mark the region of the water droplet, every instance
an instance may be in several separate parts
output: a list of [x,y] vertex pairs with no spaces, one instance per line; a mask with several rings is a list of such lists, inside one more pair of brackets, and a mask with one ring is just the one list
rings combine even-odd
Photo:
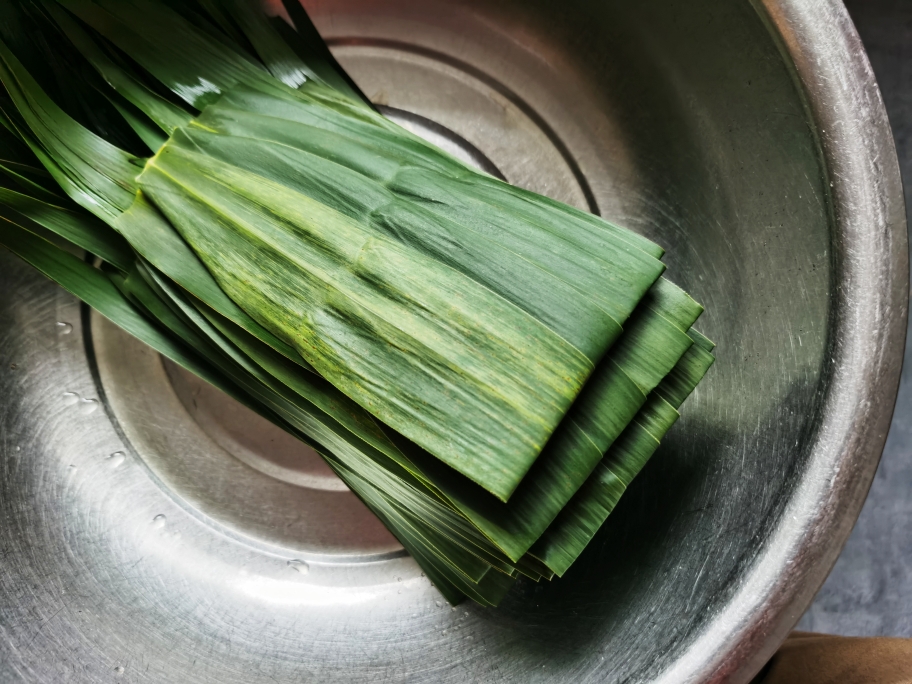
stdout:
[[79,411],[83,414],[88,415],[94,412],[98,407],[99,403],[97,399],[82,399],[80,403]]
[[64,401],[65,405],[70,406],[78,405],[81,413],[85,415],[88,415],[94,412],[98,407],[99,403],[97,399],[89,399],[81,397],[79,393],[69,391],[63,393]]
[[18,365],[14,363],[11,363],[9,367],[12,370],[16,370],[18,367]]
[[159,514],[154,517],[152,522],[154,529],[160,529],[164,528],[166,521],[166,516],[163,514]]
[[115,674],[120,675],[124,674],[125,668],[121,666],[118,666],[114,668],[114,670]]
[[108,462],[112,468],[116,468],[123,464],[126,459],[125,453],[121,451],[116,451],[106,458]]
[[439,608],[440,607],[442,607],[442,605],[440,601],[435,601],[435,606]]
[[448,631],[446,630],[442,630],[441,634],[442,636],[446,636],[448,633]]
[[290,568],[303,575],[308,574],[309,570],[309,565],[305,561],[299,560],[292,560],[287,562],[287,564]]
[[64,334],[64,335],[72,333],[73,329],[72,325],[66,322],[58,321],[56,325],[58,330],[60,334]]
[[70,464],[69,468],[73,471],[77,470],[77,466],[72,464]]
[[21,447],[20,446],[16,446],[15,450],[16,452],[20,452],[21,451]]
[[397,594],[402,594],[402,590],[400,589],[401,590],[397,590]]
[[422,572],[421,575],[421,577],[425,577],[426,576],[424,572]]
[[397,577],[397,581],[400,582],[402,581],[402,578],[401,577]]

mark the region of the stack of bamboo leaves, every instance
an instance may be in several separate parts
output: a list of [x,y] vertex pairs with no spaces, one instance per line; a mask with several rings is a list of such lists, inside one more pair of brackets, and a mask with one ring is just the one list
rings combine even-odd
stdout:
[[0,243],[136,337],[314,447],[342,479],[394,533],[447,598],[496,606],[520,574],[537,580],[563,574],[576,560],[679,415],[677,410],[713,363],[712,344],[692,327],[703,308],[663,277],[660,246],[586,213],[482,174],[387,120],[371,107],[332,58],[299,4],[285,2],[296,28],[262,14],[252,0],[8,0],[0,5],[0,134]]

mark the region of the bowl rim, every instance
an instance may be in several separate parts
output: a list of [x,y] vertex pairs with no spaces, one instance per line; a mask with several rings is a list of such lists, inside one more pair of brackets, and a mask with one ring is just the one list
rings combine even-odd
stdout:
[[905,203],[895,142],[875,75],[851,18],[841,0],[750,0],[790,65],[810,119],[829,188],[834,274],[831,298],[833,308],[825,376],[828,381],[819,423],[805,470],[778,523],[737,590],[685,651],[655,679],[661,683],[749,681],[766,663],[804,613],[834,565],[860,513],[880,459],[892,419],[902,368],[909,307],[909,251]]

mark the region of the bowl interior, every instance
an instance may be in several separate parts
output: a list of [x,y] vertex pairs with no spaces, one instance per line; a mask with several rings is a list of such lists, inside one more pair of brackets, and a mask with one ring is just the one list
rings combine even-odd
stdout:
[[692,293],[707,309],[697,326],[718,344],[716,365],[683,409],[683,417],[585,555],[562,580],[546,585],[523,584],[500,610],[484,613],[483,641],[518,681],[539,677],[567,681],[610,675],[620,681],[648,681],[669,664],[719,611],[758,552],[800,477],[824,390],[823,370],[830,327],[831,256],[828,187],[813,128],[792,72],[752,6],[745,2],[463,2],[318,0],[308,5],[340,60],[373,101],[417,114],[446,126],[478,148],[510,181],[590,210],[652,238],[667,249],[667,277]]
[[[722,0],[616,2],[515,0],[313,0],[305,4],[338,58],[369,97],[401,122],[515,183],[593,211],[666,247],[667,275],[707,307],[698,327],[718,344],[716,365],[682,410],[682,418],[581,559],[563,579],[541,584],[521,582],[499,609],[449,608],[394,540],[307,450],[286,442],[226,401],[96,318],[82,318],[76,303],[5,257],[4,292],[26,292],[25,297],[0,297],[11,337],[5,344],[37,370],[7,383],[12,413],[0,498],[19,506],[0,536],[25,560],[13,573],[22,582],[59,578],[22,598],[22,610],[42,615],[63,590],[76,597],[63,618],[45,623],[34,648],[15,651],[16,667],[55,682],[76,654],[91,666],[87,681],[101,681],[112,672],[141,681],[255,682],[262,681],[649,681],[676,659],[724,607],[778,521],[802,474],[825,388],[824,365],[832,327],[830,293],[833,281],[828,186],[812,123],[789,65],[750,2]],[[45,411],[55,421],[27,421]],[[18,530],[31,541],[11,542]]]

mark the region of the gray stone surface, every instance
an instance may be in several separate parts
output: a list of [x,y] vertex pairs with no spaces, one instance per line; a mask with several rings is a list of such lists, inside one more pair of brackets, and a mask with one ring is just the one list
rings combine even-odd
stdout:
[[[863,511],[849,540],[833,571],[799,625],[800,629],[849,635],[888,635],[912,637],[912,342],[911,338],[907,344],[901,387],[891,430],[879,469]],[[906,191],[907,213],[912,207],[912,3],[907,0],[851,0],[846,3],[865,44],[882,90],[895,135]]]

